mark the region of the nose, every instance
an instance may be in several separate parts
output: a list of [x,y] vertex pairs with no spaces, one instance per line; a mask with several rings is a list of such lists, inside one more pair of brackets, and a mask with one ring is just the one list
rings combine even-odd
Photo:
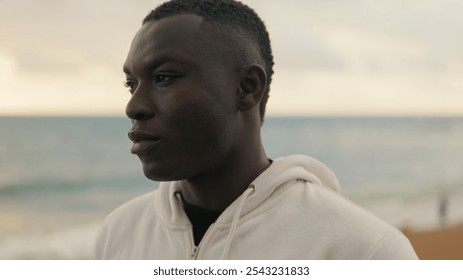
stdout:
[[126,106],[126,114],[130,119],[135,120],[145,120],[150,118],[154,116],[155,112],[155,107],[153,102],[150,97],[149,91],[144,89],[140,85],[132,95],[129,101]]

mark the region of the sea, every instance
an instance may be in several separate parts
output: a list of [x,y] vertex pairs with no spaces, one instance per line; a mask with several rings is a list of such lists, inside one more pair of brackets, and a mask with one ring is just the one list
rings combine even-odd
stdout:
[[[105,216],[112,210],[124,202],[156,188],[158,184],[145,178],[138,158],[130,154],[130,142],[127,135],[131,123],[124,117],[0,117],[0,259],[89,259],[95,237]],[[373,117],[308,117],[300,118],[267,117],[262,130],[263,142],[269,157],[273,159],[292,154],[304,154],[317,158],[333,170],[341,183],[341,192],[347,197],[387,222],[401,229],[424,230],[463,223],[463,118]]]

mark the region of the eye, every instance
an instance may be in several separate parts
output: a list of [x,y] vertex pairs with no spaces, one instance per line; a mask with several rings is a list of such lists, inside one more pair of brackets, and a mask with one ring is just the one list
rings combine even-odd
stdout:
[[130,93],[134,93],[134,90],[135,92],[137,86],[136,82],[135,82],[131,80],[128,80],[124,82],[124,86],[128,88]]
[[157,84],[165,84],[171,81],[176,77],[172,75],[162,74],[156,74],[154,77],[154,83]]

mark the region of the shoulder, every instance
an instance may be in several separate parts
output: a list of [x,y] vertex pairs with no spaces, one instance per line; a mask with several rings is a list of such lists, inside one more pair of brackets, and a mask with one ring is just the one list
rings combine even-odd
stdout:
[[121,246],[119,244],[124,244],[124,240],[132,239],[135,233],[139,228],[147,225],[146,221],[155,220],[155,213],[154,208],[156,197],[159,191],[155,190],[135,198],[125,203],[117,208],[108,215],[103,222],[95,242],[93,258],[100,259],[106,258],[116,247]]
[[150,192],[139,196],[132,199],[118,207],[109,214],[106,220],[111,220],[116,218],[119,216],[129,216],[139,214],[143,212],[152,207],[156,197],[159,190],[157,189]]
[[291,193],[287,198],[292,202],[284,204],[299,204],[296,207],[303,210],[304,213],[300,215],[300,222],[310,228],[316,228],[316,230],[310,230],[311,234],[320,238],[322,244],[328,247],[337,248],[334,255],[326,258],[345,259],[417,259],[412,247],[407,238],[398,230],[345,197],[325,187],[305,182],[300,181],[294,183],[291,189]]
[[134,198],[123,204],[111,212],[105,219],[102,226],[103,229],[108,228],[112,228],[116,227],[121,228],[131,228],[137,223],[143,220],[147,216],[152,216],[155,212],[154,208],[156,204],[157,197],[159,194],[159,189],[155,190],[150,192],[139,196]]
[[367,257],[367,259],[386,260],[397,260],[418,259],[418,258],[410,242],[398,229],[392,228],[384,235],[371,252]]

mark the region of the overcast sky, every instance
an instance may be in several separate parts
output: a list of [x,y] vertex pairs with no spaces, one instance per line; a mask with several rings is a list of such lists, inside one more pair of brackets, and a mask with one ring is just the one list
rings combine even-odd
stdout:
[[[265,22],[270,32],[276,64],[268,110],[270,115],[463,115],[463,0],[299,0],[281,1],[247,0],[243,2],[255,9]],[[0,0],[0,114],[22,114],[123,115],[129,95],[123,84],[122,66],[132,38],[140,26],[144,16],[161,1],[135,0],[88,1],[84,0]]]

